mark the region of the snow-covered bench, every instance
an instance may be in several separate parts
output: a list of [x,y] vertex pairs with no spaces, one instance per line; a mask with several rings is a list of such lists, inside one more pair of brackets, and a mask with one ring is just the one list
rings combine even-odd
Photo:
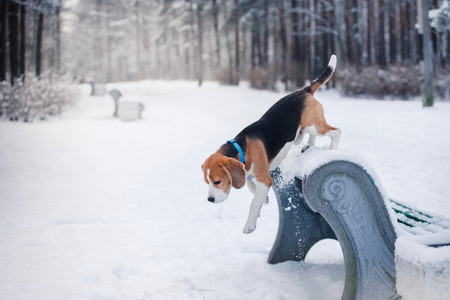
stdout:
[[[428,249],[439,251],[440,257],[434,259],[439,261],[442,268],[437,271],[429,264],[428,276],[447,276],[430,282],[440,282],[450,279],[450,247],[446,241],[450,242],[450,224],[448,220],[421,213],[398,203],[390,202],[373,168],[359,156],[351,152],[340,150],[327,151],[316,148],[312,148],[302,154],[300,150],[293,150],[280,167],[271,174],[274,179],[273,187],[279,204],[280,220],[277,237],[269,256],[269,263],[275,263],[291,260],[302,261],[315,243],[326,238],[338,239],[343,252],[345,268],[345,283],[342,299],[396,299],[401,295],[411,299],[423,299],[423,295],[433,288],[433,295],[449,295],[449,284],[422,286],[421,292],[415,291],[420,297],[412,298],[405,289],[409,288],[412,276],[416,276],[419,281],[423,273],[417,271],[417,252],[413,260],[409,258],[408,246],[401,245],[414,243],[414,239],[405,231],[425,231],[440,232],[439,238],[430,239],[437,242],[430,246],[424,242],[419,246],[426,249],[418,253],[429,256]],[[396,240],[402,250],[396,251]],[[448,252],[447,256],[443,256],[441,252]],[[412,274],[414,269],[418,275]]]
[[133,101],[129,99],[125,99],[119,103],[119,99],[123,96],[118,89],[112,89],[109,93],[113,99],[115,104],[115,109],[113,115],[115,117],[117,117],[124,121],[135,120],[142,118],[142,113],[145,108],[143,104],[137,101]]
[[397,277],[396,286],[399,294],[405,299],[411,300],[432,299],[448,299],[450,292],[450,219],[422,212],[418,210],[410,208],[400,203],[391,200],[391,204],[393,209],[396,213],[399,226],[409,233],[398,237],[396,244],[395,260]]
[[137,101],[131,101],[127,100],[127,101],[120,102],[118,108],[118,116],[121,120],[126,121],[128,121],[137,120],[142,118],[142,113],[144,109],[144,105],[141,103]]
[[91,96],[101,96],[106,95],[106,88],[104,84],[100,83],[96,83],[93,81],[91,81],[90,84],[92,89],[91,92]]

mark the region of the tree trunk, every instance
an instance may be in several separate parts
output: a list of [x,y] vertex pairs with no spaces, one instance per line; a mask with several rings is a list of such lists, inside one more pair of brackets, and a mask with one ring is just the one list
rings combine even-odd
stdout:
[[194,10],[194,7],[193,2],[190,2],[189,7],[189,27],[190,27],[188,39],[189,39],[189,63],[187,64],[189,71],[190,74],[189,79],[195,79],[197,74],[196,70],[196,66],[197,58],[196,59],[197,54],[196,50],[195,31],[195,24],[196,14]]
[[315,67],[316,69],[315,62],[316,53],[315,45],[316,25],[316,18],[315,1],[313,0],[309,0],[309,8],[311,21],[310,28],[309,38],[310,38],[309,67],[310,72],[315,76]]
[[419,33],[422,37],[423,62],[421,62],[421,67],[423,76],[422,81],[422,90],[423,106],[426,107],[433,106],[434,102],[434,97],[432,81],[433,79],[433,68],[432,59],[433,53],[431,37],[431,32],[429,22],[428,13],[429,7],[428,0],[417,0],[419,26]]
[[396,3],[395,6],[395,62],[398,63],[401,61],[401,45],[402,41],[401,32],[401,3]]
[[197,65],[198,71],[197,69],[198,85],[202,87],[203,77],[203,63],[202,59],[203,51],[203,28],[202,13],[203,7],[204,6],[199,3],[197,3],[197,20],[198,30],[197,34],[198,40],[197,59],[198,67]]
[[386,11],[381,3],[381,0],[377,0],[377,7],[378,19],[380,28],[377,32],[379,45],[375,45],[379,48],[379,53],[377,59],[379,63],[382,68],[386,68],[387,64],[386,59],[385,49],[386,50],[385,46],[386,42],[384,39],[385,37],[385,33],[384,35],[385,29],[384,16],[386,12]]
[[61,22],[60,11],[60,7],[56,7],[56,40],[55,67],[57,74],[60,74],[61,70]]
[[[237,85],[238,83],[234,75],[233,68],[232,45],[230,37],[228,30],[226,30],[225,33],[226,44],[226,48],[228,56],[229,79],[229,83],[233,85]],[[228,13],[227,0],[223,0],[222,2],[225,20],[228,20]]]
[[[240,62],[241,66],[246,66],[247,62],[246,60],[248,45],[248,41],[252,42],[251,41],[251,30],[247,30],[247,28],[243,27],[241,33],[241,57]],[[251,55],[251,54],[252,53],[248,54]],[[242,71],[245,72],[245,70]],[[250,47],[251,49],[251,44]]]
[[[21,5],[20,10],[20,74],[22,77],[24,81],[25,79],[25,73],[26,61],[25,57],[26,45],[26,7],[25,5]],[[24,0],[25,3],[26,0]]]
[[414,5],[414,0],[410,0],[409,11],[409,45],[410,57],[412,64],[416,64],[417,62],[417,49],[415,23],[416,25],[416,17],[414,11],[415,6]]
[[[95,68],[94,72],[95,76],[95,80],[99,81],[104,82],[106,78],[105,75],[105,68],[103,62],[104,62],[103,39],[104,32],[103,29],[102,18],[100,14],[96,14],[94,18],[95,30],[91,31],[90,34],[93,39],[93,43],[95,51],[94,56],[96,58],[94,62]],[[101,12],[103,8],[102,6],[103,0],[96,0],[95,9],[97,12]]]
[[110,3],[108,3],[106,9],[106,21],[107,49],[106,53],[107,67],[107,73],[106,78],[108,82],[109,82],[113,81],[114,77],[112,63],[112,53],[113,49],[112,44],[112,32],[110,22],[111,24],[111,16],[112,8]]
[[[347,39],[347,49],[349,50],[348,57],[349,62],[355,65],[360,65],[361,61],[360,54],[362,50],[361,35],[358,27],[358,32],[359,34],[357,39],[356,34],[353,24],[358,24],[358,19],[352,11],[352,10],[348,8],[346,9],[347,21],[347,28],[348,32]],[[357,5],[356,0],[347,0],[347,7],[354,7]]]
[[384,46],[384,54],[385,56],[384,61],[386,65],[390,63],[391,59],[390,48],[391,41],[390,40],[390,27],[389,18],[391,5],[390,1],[386,1],[384,2],[383,13],[383,24],[384,28],[383,29],[384,43],[383,48]]
[[6,0],[2,0],[4,1],[1,1],[0,12],[0,82],[2,82],[6,80],[6,57],[7,37],[7,19],[6,21],[7,15],[8,3]]
[[370,56],[370,63],[373,64],[377,64],[379,63],[378,56],[378,47],[377,34],[379,30],[378,17],[379,10],[377,6],[377,0],[370,0],[368,13],[369,15],[369,38],[370,52],[369,50]]
[[367,0],[358,0],[358,21],[359,39],[359,43],[361,50],[362,55],[360,58],[360,62],[362,66],[366,66],[368,63],[369,54],[368,51],[369,46],[368,33],[368,21]]
[[254,29],[255,25],[253,24],[251,29],[250,36],[250,57],[251,67],[252,69],[256,67],[256,38]]
[[263,51],[262,58],[263,60],[261,65],[266,66],[268,62],[268,57],[269,55],[268,50],[269,30],[269,5],[268,1],[270,0],[265,0],[264,2],[263,31]]
[[217,4],[217,0],[213,0],[213,5],[212,10],[214,22],[214,28],[216,57],[216,63],[215,67],[218,68],[220,67],[221,63],[220,41],[219,31],[218,18],[219,12],[219,8]]
[[335,52],[339,60],[343,62],[348,62],[349,57],[345,55],[348,52],[345,41],[346,33],[346,29],[347,27],[344,18],[344,5],[343,0],[333,0],[334,6],[334,23],[336,31],[333,37],[334,38]]
[[292,37],[291,52],[289,72],[289,76],[293,83],[295,87],[301,86],[304,82],[304,76],[305,72],[302,67],[304,58],[302,55],[301,44],[301,38],[300,40],[301,33],[299,11],[299,5],[298,0],[291,0],[291,27]]
[[[318,65],[320,61],[321,57],[323,57],[326,50],[327,44],[323,43],[323,38],[326,34],[317,29],[317,22],[316,24],[316,30],[314,36],[315,46],[315,50],[314,65],[315,71],[316,73],[318,69]],[[319,19],[323,17],[322,12],[322,7],[321,3],[316,3],[315,6],[316,6],[315,11],[315,19]],[[320,27],[320,23],[319,21],[319,25]]]
[[[259,28],[255,30],[255,37],[257,54],[258,62],[258,66],[262,66],[263,64],[263,58],[261,46],[261,36]],[[259,23],[258,25],[260,25]]]
[[141,23],[140,18],[140,12],[139,1],[135,1],[135,9],[136,25],[135,29],[136,33],[135,43],[136,51],[136,79],[141,79],[141,69],[146,66],[141,62],[141,53],[140,49],[141,41],[141,31],[140,27]]
[[298,0],[292,0],[291,3],[292,8],[291,15],[292,33],[293,37],[292,48],[292,55],[291,60],[296,64],[300,63],[301,58],[300,49],[300,32],[299,19],[298,4]]
[[10,61],[11,85],[15,85],[14,84],[15,79],[19,77],[18,60],[18,19],[19,9],[18,5],[14,2],[9,2],[9,26],[10,32],[9,36],[10,44]]
[[282,81],[284,81],[287,85],[287,81],[291,78],[288,78],[286,52],[287,54],[287,39],[285,22],[284,13],[284,3],[282,0],[278,0],[277,3],[278,13],[279,31],[281,47],[281,51],[280,55],[281,65],[280,64],[281,71],[282,77],[283,75]]
[[42,39],[43,23],[44,17],[43,13],[39,13],[37,30],[37,34],[36,53],[36,76],[39,77],[41,73],[41,57]]
[[[239,38],[239,15],[236,19],[235,28],[235,63],[236,77],[238,82],[239,82],[240,66],[240,57]],[[239,0],[234,0],[235,7],[236,6],[237,6],[239,2]]]

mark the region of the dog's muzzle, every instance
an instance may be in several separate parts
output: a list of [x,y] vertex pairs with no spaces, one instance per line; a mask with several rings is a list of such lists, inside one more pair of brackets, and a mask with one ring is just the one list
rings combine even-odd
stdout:
[[227,199],[228,194],[221,190],[211,185],[209,191],[207,195],[208,199],[209,202],[214,203],[220,203]]

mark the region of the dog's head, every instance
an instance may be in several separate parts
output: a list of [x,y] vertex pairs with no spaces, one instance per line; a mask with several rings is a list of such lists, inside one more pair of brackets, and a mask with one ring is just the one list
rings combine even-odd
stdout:
[[230,194],[231,187],[238,189],[242,188],[245,184],[246,173],[245,173],[244,164],[237,160],[218,153],[214,153],[205,161],[202,167],[205,182],[209,184],[208,201],[215,203],[220,203],[227,199],[229,192]]

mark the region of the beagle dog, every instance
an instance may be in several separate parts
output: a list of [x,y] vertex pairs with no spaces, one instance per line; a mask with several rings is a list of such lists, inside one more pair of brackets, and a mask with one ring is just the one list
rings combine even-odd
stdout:
[[267,198],[268,193],[273,181],[269,172],[274,169],[283,161],[292,145],[299,145],[305,134],[309,132],[309,140],[304,150],[315,143],[316,136],[327,136],[331,138],[330,149],[337,149],[341,131],[337,128],[331,126],[326,123],[323,106],[312,95],[330,79],[336,66],[336,56],[332,55],[326,70],[316,79],[307,86],[280,99],[257,121],[246,127],[233,139],[222,145],[217,151],[207,158],[202,167],[205,182],[209,185],[208,200],[213,203],[219,203],[225,200],[230,192],[231,187],[238,189],[242,188],[247,183],[249,189],[254,196],[243,232],[250,233],[255,230],[261,207]]

